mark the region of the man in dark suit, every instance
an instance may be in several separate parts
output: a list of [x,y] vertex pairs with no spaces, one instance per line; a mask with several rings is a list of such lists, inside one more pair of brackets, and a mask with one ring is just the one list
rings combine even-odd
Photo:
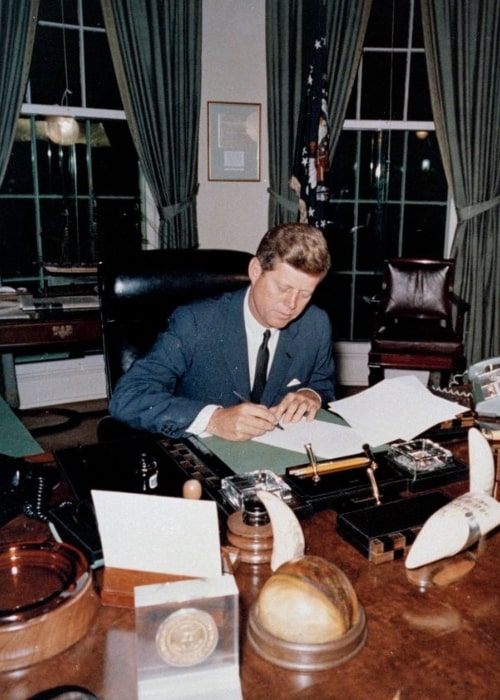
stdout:
[[250,286],[246,289],[199,301],[176,309],[169,320],[169,326],[148,354],[135,362],[117,384],[110,402],[110,412],[113,417],[136,428],[175,437],[207,432],[229,440],[245,440],[275,429],[278,424],[313,419],[321,406],[334,399],[334,376],[331,329],[327,314],[309,303],[314,291],[329,269],[330,260],[326,243],[320,231],[306,224],[282,224],[266,233],[249,265]]

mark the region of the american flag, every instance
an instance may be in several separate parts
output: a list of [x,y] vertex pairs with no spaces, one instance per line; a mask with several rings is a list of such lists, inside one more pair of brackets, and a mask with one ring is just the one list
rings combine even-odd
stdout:
[[329,196],[329,191],[325,178],[329,165],[329,150],[328,101],[326,73],[326,62],[327,58],[325,9],[323,0],[313,0],[308,7],[314,19],[312,26],[313,30],[310,41],[310,58],[307,68],[307,75],[302,96],[295,163],[291,184],[299,196],[299,204],[300,220],[324,230],[327,222],[326,207]]

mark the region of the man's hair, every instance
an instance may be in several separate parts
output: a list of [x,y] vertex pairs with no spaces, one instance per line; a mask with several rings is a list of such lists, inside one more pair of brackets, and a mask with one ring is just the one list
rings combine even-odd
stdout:
[[256,254],[263,271],[274,269],[275,262],[282,261],[307,274],[323,276],[328,272],[330,265],[330,257],[326,241],[321,231],[311,225],[300,223],[286,223],[275,226],[266,233],[259,244]]

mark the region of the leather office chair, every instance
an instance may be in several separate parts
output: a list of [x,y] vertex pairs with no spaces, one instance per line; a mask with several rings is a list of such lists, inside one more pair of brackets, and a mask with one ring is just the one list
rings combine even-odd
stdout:
[[[145,250],[125,260],[113,259],[99,264],[98,275],[104,354],[108,399],[112,393],[118,379],[131,365],[135,359],[146,352],[153,344],[158,334],[166,328],[168,318],[177,306],[188,303],[198,298],[213,296],[245,286],[249,281],[247,270],[251,255],[243,251],[209,249],[179,250]],[[101,421],[98,430],[98,440],[119,437],[117,427],[127,428],[107,417]]]
[[440,371],[441,375],[441,386],[446,386],[452,373],[463,373],[466,367],[463,342],[463,328],[464,316],[470,305],[455,294],[453,288],[455,264],[453,260],[429,260],[406,258],[396,258],[385,261],[381,294],[370,301],[374,306],[374,324],[368,361],[370,386],[382,380],[386,368],[412,370]]

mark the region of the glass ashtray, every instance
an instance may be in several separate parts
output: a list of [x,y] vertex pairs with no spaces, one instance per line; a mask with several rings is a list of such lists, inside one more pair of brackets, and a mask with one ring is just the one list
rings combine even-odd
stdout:
[[395,464],[414,474],[429,472],[445,468],[453,464],[453,456],[451,452],[434,442],[428,439],[417,439],[411,441],[394,444],[389,447],[388,456]]
[[243,510],[245,501],[249,498],[255,496],[258,491],[267,491],[273,493],[285,501],[291,500],[292,496],[291,488],[280,476],[269,470],[259,470],[243,474],[223,478],[221,484],[221,491],[227,499],[236,509]]

